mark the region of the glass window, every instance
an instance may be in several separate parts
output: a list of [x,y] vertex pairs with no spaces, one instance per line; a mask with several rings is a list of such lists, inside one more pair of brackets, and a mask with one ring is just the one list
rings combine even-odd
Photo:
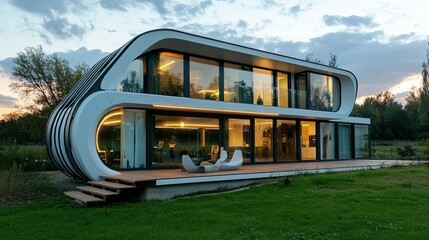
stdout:
[[190,97],[193,98],[213,100],[219,100],[219,64],[217,61],[209,60],[201,58],[194,57],[190,57]]
[[146,150],[146,125],[145,120],[146,112],[143,110],[138,110],[120,109],[108,113],[101,121],[97,129],[96,138],[96,144],[98,153],[104,164],[113,168],[145,168]]
[[162,52],[149,55],[149,65],[152,70],[152,75],[149,79],[151,82],[152,89],[150,89],[150,93],[172,96],[183,96],[184,92],[184,66],[183,55],[174,53],[166,52]]
[[245,162],[250,162],[251,156],[250,145],[251,147],[251,136],[250,119],[228,119],[227,124],[227,145],[226,149],[230,159],[235,149],[241,149],[243,154],[243,158]]
[[367,125],[355,125],[355,158],[369,158],[369,126]]
[[339,107],[339,83],[337,79],[329,76],[312,73],[310,73],[310,99],[309,108],[311,109],[329,111],[337,111]]
[[278,95],[277,93],[278,99],[278,106],[281,107],[289,107],[289,79],[288,74],[282,73],[283,72],[278,72],[277,75],[277,83]]
[[297,160],[296,153],[296,144],[297,140],[296,135],[296,121],[290,120],[277,120],[277,156],[277,161],[293,160]]
[[266,70],[257,68],[253,68],[253,104],[272,106],[273,94],[273,72],[269,70]]
[[224,101],[228,102],[247,103],[252,103],[253,89],[252,70],[248,67],[234,64],[226,63],[224,65]]
[[142,93],[144,90],[143,80],[144,72],[144,60],[143,58],[137,59],[130,63],[122,74],[114,81],[109,82],[108,90],[114,90],[128,92],[135,92]]
[[307,107],[307,74],[305,73],[300,73],[302,74],[297,74],[295,77],[295,86],[296,90],[295,92],[296,102],[296,106],[297,108],[306,109]]
[[255,162],[272,162],[273,160],[273,119],[255,119],[254,139],[255,145]]
[[333,123],[329,123],[324,122],[320,123],[320,133],[319,135],[320,139],[319,139],[321,148],[320,155],[321,153],[320,159],[323,160],[331,160],[335,159],[335,124]]
[[339,158],[342,159],[350,159],[351,157],[351,128],[350,124],[339,124],[338,126],[338,130],[339,140],[338,138],[339,144]]
[[301,148],[302,160],[316,160],[316,148],[317,144],[316,131],[316,126],[315,122],[306,121],[302,121],[301,124]]
[[181,166],[181,155],[189,155],[193,161],[197,164],[201,163],[202,161],[218,159],[219,143],[219,119],[215,118],[183,117],[185,116],[173,116],[155,115],[155,127],[153,143],[153,153],[152,166]]

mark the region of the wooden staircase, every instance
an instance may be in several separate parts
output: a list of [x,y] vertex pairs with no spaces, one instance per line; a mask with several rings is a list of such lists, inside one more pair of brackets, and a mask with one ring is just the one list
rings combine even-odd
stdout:
[[135,184],[127,183],[111,182],[113,181],[89,181],[87,186],[77,186],[75,191],[68,191],[64,192],[65,195],[73,199],[78,203],[85,206],[98,206],[114,200],[120,200],[132,190],[138,189]]

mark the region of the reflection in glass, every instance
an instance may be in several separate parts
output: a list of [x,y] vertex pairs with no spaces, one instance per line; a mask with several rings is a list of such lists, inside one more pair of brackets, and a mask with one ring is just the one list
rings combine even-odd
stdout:
[[190,97],[193,98],[213,100],[219,100],[219,63],[216,61],[200,58],[194,57],[190,57]]
[[249,67],[233,64],[225,63],[224,68],[224,101],[228,102],[247,103],[252,103],[253,90],[253,86],[252,73]]
[[289,91],[288,74],[282,73],[283,72],[278,72],[277,75],[277,79],[278,99],[278,106],[281,107],[289,107],[289,98],[288,93]]
[[337,79],[329,76],[312,73],[310,73],[310,109],[329,111],[334,111],[338,110],[339,106],[339,84]]
[[143,110],[138,110],[120,109],[108,113],[101,121],[97,129],[96,138],[96,144],[98,153],[104,164],[113,168],[145,168],[146,142],[146,131],[145,116],[146,112]]
[[295,87],[296,91],[295,92],[296,102],[296,106],[297,108],[306,109],[307,107],[307,77],[306,73],[300,73],[295,76]]
[[255,162],[273,162],[273,119],[255,119],[254,139],[255,143]]
[[273,94],[273,72],[269,70],[266,70],[257,68],[253,68],[253,104],[272,106]]
[[338,127],[338,131],[339,137],[338,142],[339,140],[339,158],[342,159],[350,159],[351,157],[351,128],[350,124],[339,124]]
[[316,132],[316,126],[315,122],[306,121],[302,121],[301,124],[301,148],[302,160],[316,160],[316,147],[317,143]]
[[251,156],[250,145],[251,147],[251,138],[250,119],[228,119],[227,124],[227,129],[228,129],[227,133],[228,137],[227,140],[226,149],[229,155],[229,158],[231,158],[234,150],[238,149],[242,150],[243,156],[245,162],[250,162]]
[[213,160],[218,158],[219,134],[219,120],[215,118],[205,118],[193,117],[173,116],[155,115],[155,130],[153,142],[153,153],[152,164],[154,167],[159,166],[181,166],[181,156],[186,154],[190,156],[193,161],[197,164],[207,160]]
[[369,126],[367,125],[355,125],[355,158],[369,158]]
[[321,148],[320,155],[321,153],[320,159],[323,160],[331,160],[335,159],[335,124],[333,123],[329,123],[324,122],[320,123],[320,139],[319,139]]
[[142,59],[137,59],[130,63],[122,74],[113,81],[110,80],[108,90],[114,90],[126,92],[133,92],[142,93],[144,90],[143,80],[144,72],[144,58],[140,58]]
[[278,120],[277,123],[277,159],[278,161],[293,160],[297,160],[296,153],[296,141],[297,143],[296,134],[296,121],[290,120]]
[[174,53],[166,52],[162,52],[149,55],[149,65],[153,76],[149,76],[149,81],[153,81],[151,83],[152,89],[148,92],[156,94],[172,96],[183,96],[184,88],[184,70],[183,55]]

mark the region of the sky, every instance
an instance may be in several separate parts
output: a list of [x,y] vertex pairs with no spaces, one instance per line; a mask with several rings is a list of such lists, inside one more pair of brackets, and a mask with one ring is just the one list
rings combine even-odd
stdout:
[[108,53],[114,51],[136,35],[153,29],[166,28],[178,30],[301,59],[310,54],[328,64],[330,54],[337,54],[339,67],[353,72],[359,81],[358,102],[367,97],[388,90],[396,95],[396,100],[403,103],[410,90],[418,88],[421,83],[421,67],[426,58],[429,37],[429,28],[427,18],[428,1],[378,0],[311,0],[205,0],[201,1],[189,0],[0,0],[0,115],[15,111],[26,103],[17,94],[10,91],[9,85],[15,81],[11,73],[13,66],[12,59],[26,48],[41,45],[45,52],[59,56],[68,60],[72,66],[82,62],[92,65]]

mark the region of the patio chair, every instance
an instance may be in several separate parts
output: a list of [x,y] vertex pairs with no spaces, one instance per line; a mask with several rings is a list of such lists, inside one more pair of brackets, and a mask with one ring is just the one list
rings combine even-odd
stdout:
[[237,170],[243,163],[243,158],[242,151],[240,150],[235,150],[231,159],[229,162],[216,162],[217,166],[216,166],[219,170],[224,171]]
[[193,161],[192,160],[189,155],[182,155],[182,166],[184,167],[187,172],[192,173],[200,173],[204,172],[204,168],[203,166],[199,166],[195,165]]
[[218,169],[220,168],[220,164],[226,161],[228,156],[228,154],[224,149],[222,146],[220,149],[220,156],[218,160],[216,161],[215,165]]
[[199,166],[195,165],[189,155],[182,155],[182,164],[186,171],[190,173],[199,173],[206,172],[204,173],[219,171],[219,170],[214,164],[210,164]]

